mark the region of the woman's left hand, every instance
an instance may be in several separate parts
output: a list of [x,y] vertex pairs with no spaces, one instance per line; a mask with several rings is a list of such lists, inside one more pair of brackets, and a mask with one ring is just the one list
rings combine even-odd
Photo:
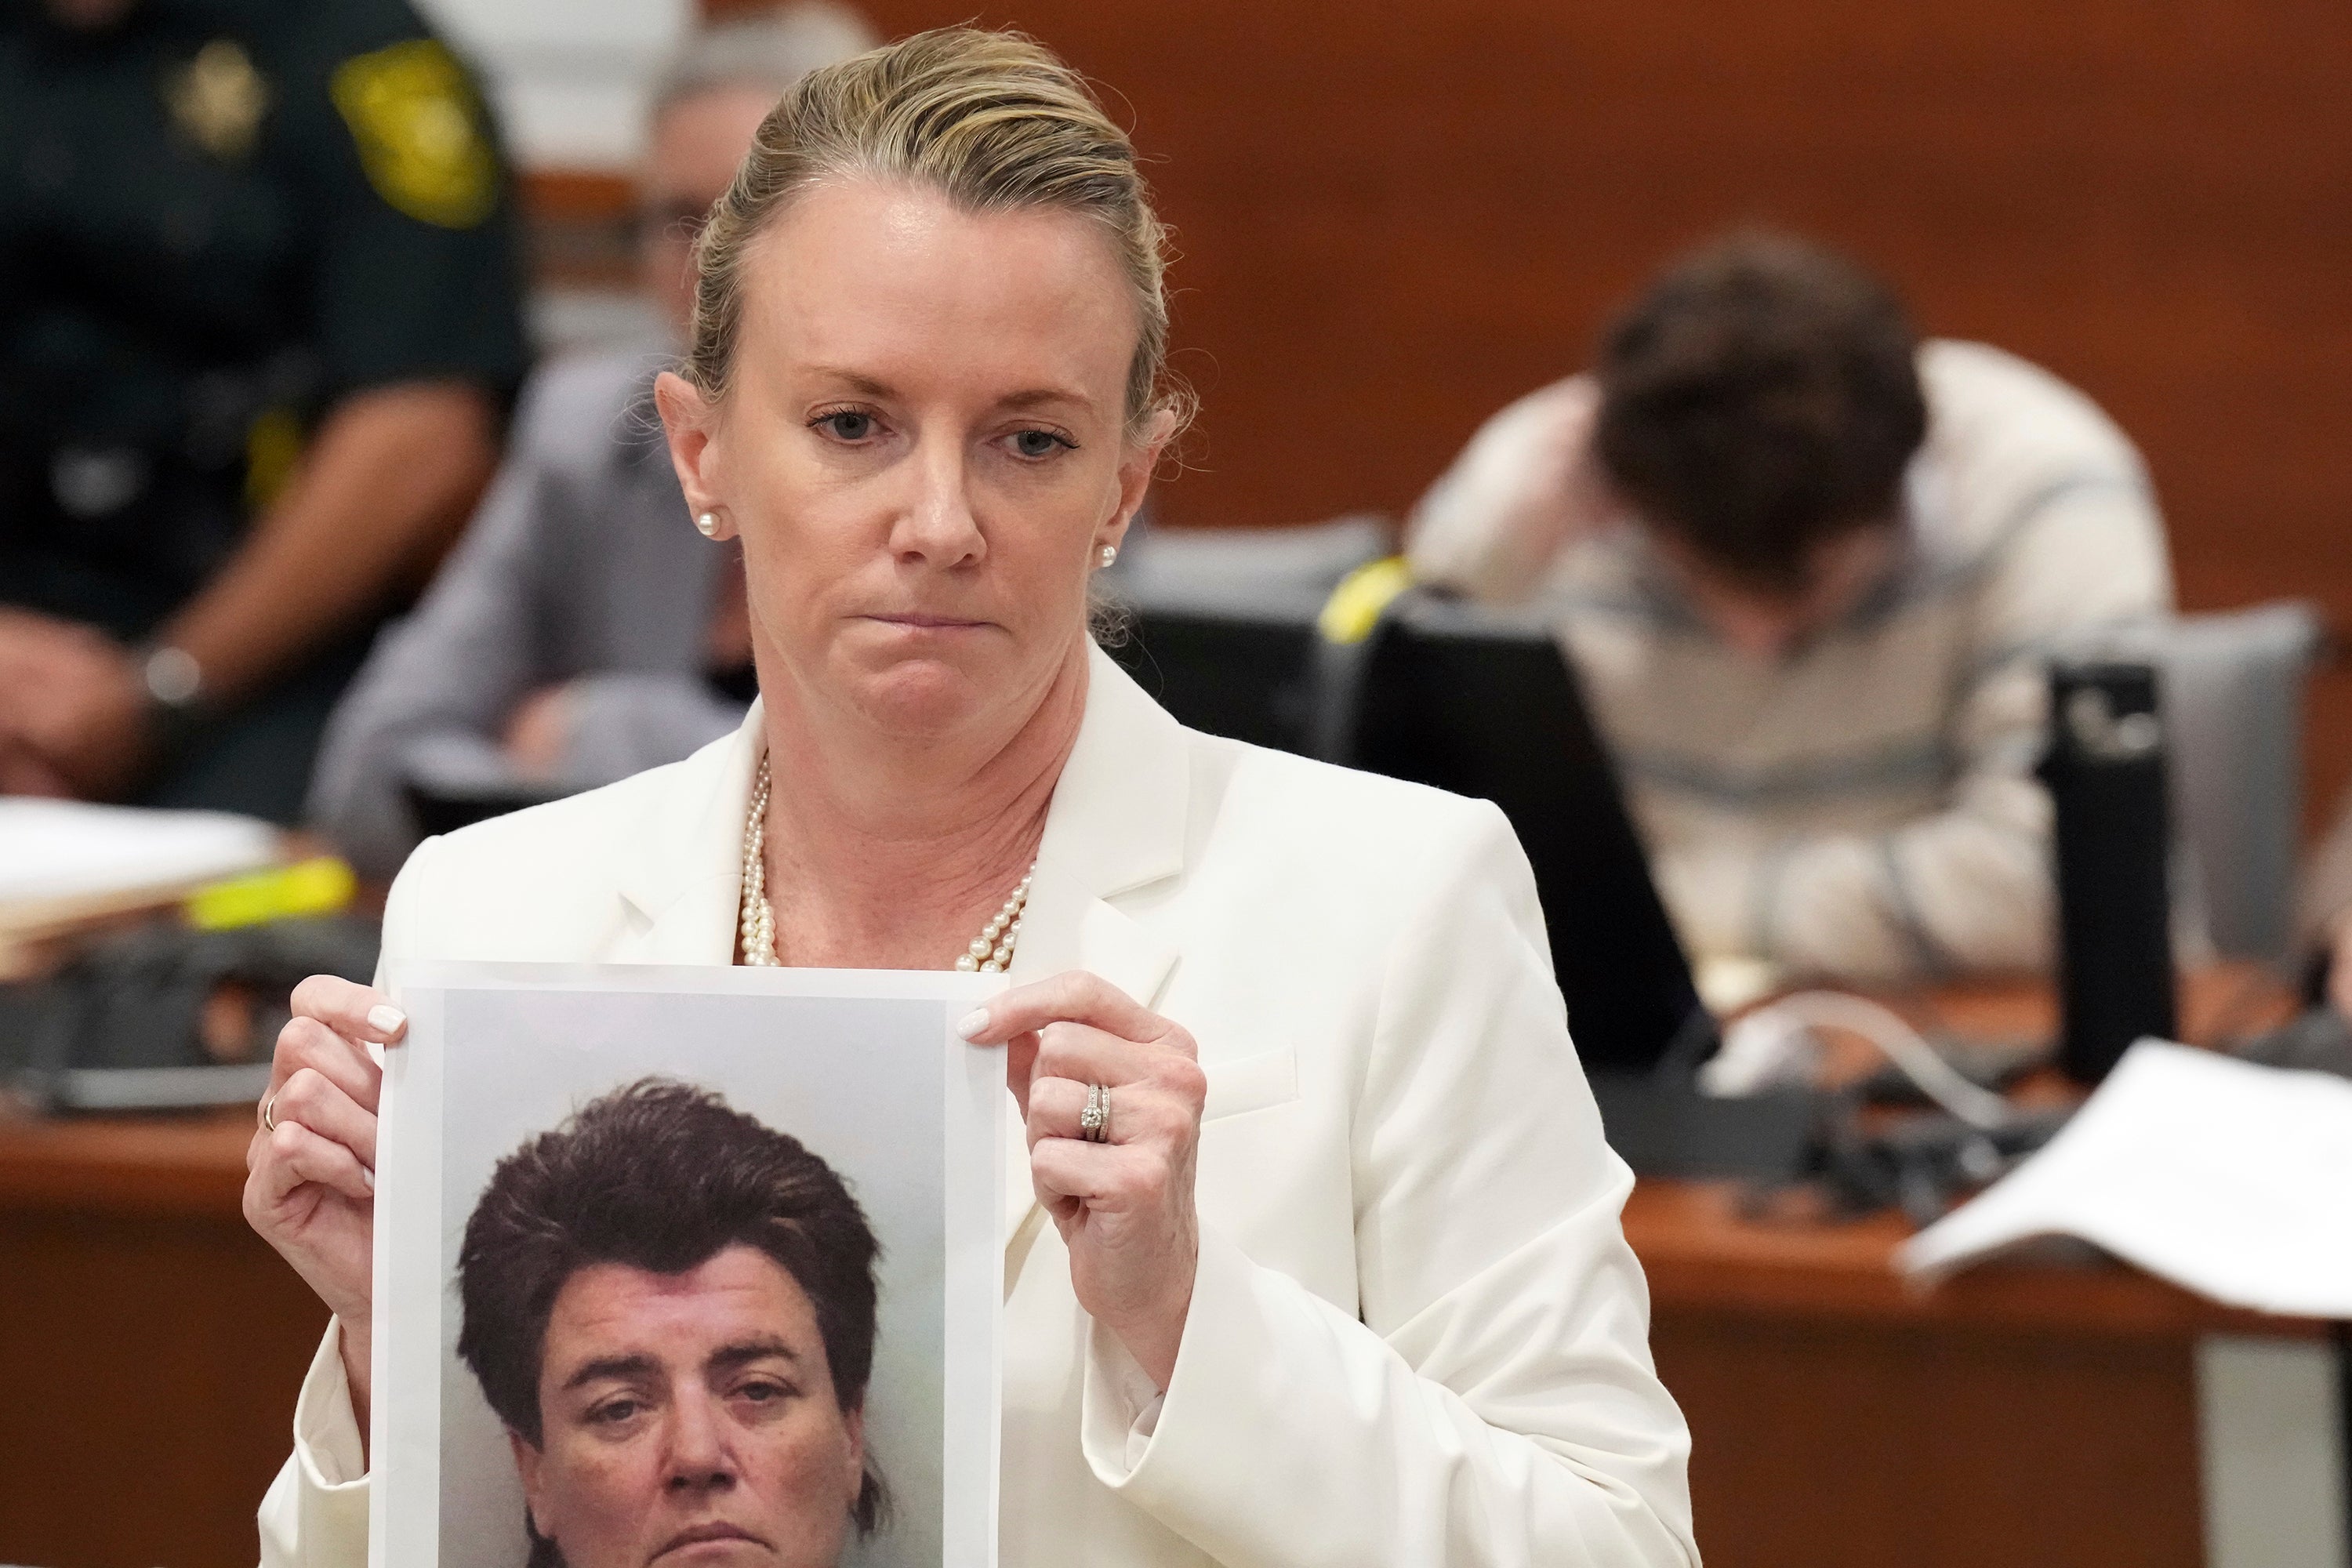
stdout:
[[[1190,1306],[1199,1251],[1193,1175],[1206,1083],[1191,1035],[1091,973],[1075,971],[1006,991],[964,1022],[965,1038],[1008,1047],[1007,1079],[1024,1114],[1034,1189],[1056,1224],[1070,1252],[1073,1287],[1083,1309],[1112,1331],[1160,1388],[1169,1386]],[[1087,1142],[1080,1129],[1090,1084],[1110,1091],[1107,1142]]]

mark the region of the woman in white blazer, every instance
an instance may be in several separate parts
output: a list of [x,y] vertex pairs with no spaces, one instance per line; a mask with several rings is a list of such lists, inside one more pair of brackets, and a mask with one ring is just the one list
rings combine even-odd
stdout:
[[1006,968],[1012,987],[965,1023],[976,1044],[1003,1046],[1022,1115],[1006,1228],[1003,1561],[1015,1566],[1693,1564],[1685,1426],[1649,1362],[1644,1284],[1618,1225],[1631,1176],[1609,1150],[1570,1045],[1525,858],[1494,807],[1186,731],[1090,646],[1086,579],[1113,556],[1180,412],[1161,383],[1160,241],[1125,139],[1063,64],[1026,39],[952,28],[815,73],[783,100],[698,245],[699,303],[688,363],[659,388],[674,462],[705,533],[743,539],[762,697],[740,731],[679,763],[422,846],[393,889],[377,990],[316,979],[299,990],[252,1150],[247,1213],[337,1313],[296,1407],[295,1452],[260,1511],[265,1565],[364,1563],[369,1248],[378,1049],[397,1047],[403,978],[431,959]]

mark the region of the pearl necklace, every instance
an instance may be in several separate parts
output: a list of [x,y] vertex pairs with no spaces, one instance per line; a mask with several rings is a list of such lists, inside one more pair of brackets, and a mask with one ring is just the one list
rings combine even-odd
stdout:
[[[750,966],[782,966],[775,949],[774,915],[766,893],[764,843],[767,810],[771,793],[771,768],[764,752],[758,765],[744,835],[740,924],[742,961]],[[1009,968],[1021,931],[1023,915],[1035,869],[1034,863],[1012,894],[958,959],[954,967],[961,972],[1000,973]]]

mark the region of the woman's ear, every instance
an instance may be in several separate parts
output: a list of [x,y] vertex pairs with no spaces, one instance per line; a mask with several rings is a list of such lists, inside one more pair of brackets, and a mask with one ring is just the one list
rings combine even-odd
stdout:
[[533,1529],[542,1536],[549,1536],[546,1513],[542,1507],[541,1475],[543,1456],[540,1448],[520,1434],[509,1427],[506,1433],[525,1496],[527,1510]]
[[1174,411],[1163,408],[1153,415],[1141,436],[1126,441],[1117,473],[1118,490],[1116,511],[1097,536],[1097,544],[1119,545],[1144,500],[1160,458],[1176,432],[1179,417]]
[[675,373],[664,371],[656,379],[654,393],[672,464],[692,513],[716,512],[720,523],[710,538],[732,537],[734,531],[728,509],[722,503],[719,479],[717,406],[700,389]]

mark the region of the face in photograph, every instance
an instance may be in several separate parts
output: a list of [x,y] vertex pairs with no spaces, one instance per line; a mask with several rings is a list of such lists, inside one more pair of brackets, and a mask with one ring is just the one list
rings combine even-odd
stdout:
[[736,1245],[687,1273],[667,1276],[614,1263],[576,1272],[562,1287],[549,1318],[540,1387],[542,1445],[511,1437],[536,1531],[554,1542],[569,1568],[643,1568],[643,1564],[829,1568],[842,1554],[865,1476],[862,1411],[844,1409],[835,1394],[812,1302],[788,1273],[758,1249]]
[[853,1535],[875,1530],[885,1513],[883,1485],[866,1461],[864,1414],[877,1327],[876,1237],[839,1175],[806,1147],[694,1086],[649,1078],[600,1098],[501,1160],[468,1219],[458,1264],[463,1318],[457,1349],[506,1429],[524,1493],[535,1568],[833,1568]]

